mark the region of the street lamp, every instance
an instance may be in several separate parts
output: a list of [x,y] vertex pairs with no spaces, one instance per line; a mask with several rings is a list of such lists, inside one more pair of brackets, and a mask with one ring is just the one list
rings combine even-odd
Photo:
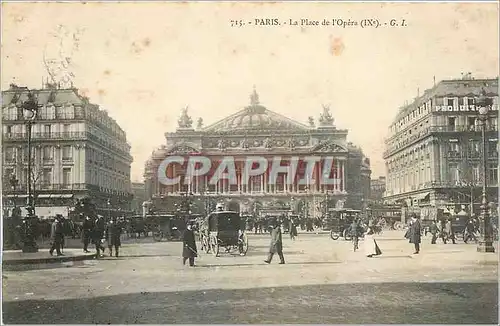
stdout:
[[109,197],[107,201],[108,213],[108,221],[112,220],[111,219],[111,200]]
[[30,90],[28,93],[28,98],[22,105],[27,133],[28,160],[27,173],[27,191],[28,195],[27,202],[27,215],[24,221],[24,231],[23,252],[38,252],[38,249],[35,238],[35,227],[34,223],[35,217],[35,209],[33,201],[32,185],[31,147],[32,125],[34,124],[39,108],[37,100]]
[[492,103],[491,99],[487,97],[483,88],[480,98],[477,100],[476,105],[479,109],[478,119],[481,125],[482,137],[482,163],[483,175],[482,196],[480,220],[481,236],[477,249],[478,252],[487,252],[494,253],[495,251],[494,246],[493,248],[492,232],[488,207],[488,203],[486,194],[487,188],[487,156],[486,127],[486,123],[489,117],[488,116]]

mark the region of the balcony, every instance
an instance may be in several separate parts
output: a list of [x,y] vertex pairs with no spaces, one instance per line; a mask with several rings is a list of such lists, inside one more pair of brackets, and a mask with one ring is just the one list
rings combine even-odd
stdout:
[[[477,125],[471,125],[467,126],[461,125],[447,125],[445,126],[433,126],[429,127],[431,132],[480,132],[482,131],[481,126]],[[498,131],[498,127],[495,125],[489,125],[486,127],[486,131]]]
[[446,158],[453,159],[459,159],[463,156],[462,153],[461,153],[457,151],[449,151],[446,156],[448,157]]
[[[407,137],[403,140],[397,143],[397,145],[393,146],[389,149],[383,152],[383,157],[386,158],[391,155],[403,149],[425,137],[432,133],[460,132],[481,132],[481,126],[450,126],[446,125],[444,126],[433,126],[429,127]],[[486,129],[487,132],[498,132],[498,126],[494,125],[489,125]]]
[[[76,111],[73,113],[63,112],[54,114],[40,113],[37,116],[37,120],[43,121],[52,120],[80,120],[85,119],[85,113],[82,111]],[[23,121],[24,119],[23,115],[14,113],[12,114],[5,113],[2,118],[6,121]]]
[[[38,183],[35,186],[35,191],[59,191],[64,190],[68,191],[83,190],[87,190],[91,188],[91,185],[83,183],[65,184]],[[27,193],[27,185],[23,182],[16,187],[15,191],[13,191],[12,187],[8,186],[4,186],[4,191],[10,193],[14,192],[16,193]]]
[[[87,132],[49,132],[51,133],[45,132],[32,132],[32,140],[83,140],[87,139]],[[5,140],[16,141],[27,141],[27,133],[5,133],[3,136]]]

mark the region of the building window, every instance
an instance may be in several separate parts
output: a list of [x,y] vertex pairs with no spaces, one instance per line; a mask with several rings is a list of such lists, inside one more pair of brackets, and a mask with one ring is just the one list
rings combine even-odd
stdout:
[[478,157],[480,152],[480,142],[476,140],[470,140],[468,145],[469,145],[468,151],[470,157]]
[[12,188],[12,184],[11,186],[10,181],[13,175],[14,176],[15,176],[14,169],[10,168],[6,168],[8,169],[5,169],[4,180],[4,185],[10,187],[8,188]]
[[46,134],[50,134],[51,132],[51,125],[44,125],[44,133]]
[[70,185],[72,183],[71,176],[71,168],[63,168],[63,185]]
[[487,184],[492,185],[497,185],[498,183],[498,168],[497,164],[490,164],[489,163]]
[[455,102],[454,99],[447,99],[446,104],[448,106],[454,106]]
[[43,150],[43,160],[45,161],[49,161],[53,160],[53,147],[51,146],[45,146]]
[[471,106],[469,105],[474,105],[475,101],[475,99],[473,98],[468,98],[467,101],[467,105]]
[[449,150],[450,154],[455,155],[456,155],[460,152],[460,148],[458,143],[456,142],[450,142],[449,145]]
[[12,132],[12,126],[7,126],[6,128],[6,132],[9,136]]
[[11,163],[15,162],[15,148],[13,147],[6,147],[5,150],[5,162],[7,163]]
[[44,186],[48,186],[48,185],[52,184],[52,169],[50,168],[45,168],[43,171],[42,179],[42,183]]
[[449,131],[453,131],[455,130],[456,122],[456,117],[448,117],[448,129]]
[[69,136],[70,132],[70,124],[64,124],[63,127],[63,133],[65,136]]
[[471,168],[472,176],[472,180],[471,180],[474,185],[478,184],[480,181],[480,169],[478,164],[473,164]]
[[63,160],[71,160],[72,158],[72,146],[68,145],[64,145],[62,149],[63,150],[62,157]]
[[449,180],[452,184],[456,184],[458,183],[460,179],[459,176],[459,172],[458,165],[456,164],[449,164],[448,170],[449,172]]

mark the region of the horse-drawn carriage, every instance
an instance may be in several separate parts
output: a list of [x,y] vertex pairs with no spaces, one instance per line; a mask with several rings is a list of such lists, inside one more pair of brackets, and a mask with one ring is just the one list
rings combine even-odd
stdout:
[[343,208],[341,209],[331,209],[329,216],[327,220],[327,227],[330,231],[330,235],[331,239],[336,240],[342,236],[346,240],[350,240],[351,236],[349,233],[349,228],[355,218],[359,217],[361,212],[360,210],[348,209]]
[[200,224],[199,234],[201,245],[201,249],[207,253],[212,253],[215,257],[219,256],[220,249],[222,246],[227,254],[234,250],[238,250],[239,254],[242,256],[246,255],[248,248],[248,239],[245,233],[245,220],[237,212],[229,211],[217,211],[209,214]]
[[146,217],[148,228],[152,231],[153,235],[153,239],[158,242],[164,239],[169,241],[176,240],[180,240],[182,237],[182,233],[186,227],[186,222],[181,218],[176,218],[176,216],[167,214],[168,215],[154,215]]

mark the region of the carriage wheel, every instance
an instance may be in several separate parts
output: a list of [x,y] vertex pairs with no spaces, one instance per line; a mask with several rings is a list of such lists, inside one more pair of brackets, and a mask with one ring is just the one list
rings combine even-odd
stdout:
[[240,254],[246,255],[248,251],[249,247],[249,245],[248,238],[246,234],[243,234],[242,238],[240,239],[239,240],[240,243],[241,241],[242,247],[238,247],[242,250],[240,250]]
[[403,225],[402,224],[402,223],[398,221],[399,222],[395,222],[394,225],[394,229],[399,230],[401,230]]
[[333,232],[335,231],[333,230],[330,231],[330,236],[332,240],[337,240],[340,236],[341,235],[337,232]]
[[210,246],[209,239],[206,235],[202,235],[201,242],[202,240],[202,247],[206,254],[210,253]]
[[348,241],[352,240],[352,238],[349,233],[348,230],[344,230],[344,234],[343,235],[345,240]]
[[220,256],[219,255],[219,245],[218,241],[216,237],[211,238],[211,242],[210,240],[212,254],[216,257]]

